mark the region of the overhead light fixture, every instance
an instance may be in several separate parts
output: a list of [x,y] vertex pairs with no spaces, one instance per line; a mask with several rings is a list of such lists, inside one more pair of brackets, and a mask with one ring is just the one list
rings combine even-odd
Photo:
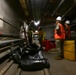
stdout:
[[34,21],[34,23],[37,27],[40,23],[40,21],[36,21],[38,22]]
[[37,33],[38,33],[38,30],[34,31]]

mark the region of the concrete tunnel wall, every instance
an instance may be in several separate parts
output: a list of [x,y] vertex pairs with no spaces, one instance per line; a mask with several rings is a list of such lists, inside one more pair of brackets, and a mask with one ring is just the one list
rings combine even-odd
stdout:
[[13,10],[10,5],[7,1],[8,0],[0,0],[0,19],[1,17],[0,22],[0,32],[5,33],[15,34],[19,34],[19,30],[17,30],[17,29],[13,27],[1,20],[2,19],[6,21],[14,26],[18,27],[19,29],[19,17],[17,16],[15,10],[14,12],[14,8]]

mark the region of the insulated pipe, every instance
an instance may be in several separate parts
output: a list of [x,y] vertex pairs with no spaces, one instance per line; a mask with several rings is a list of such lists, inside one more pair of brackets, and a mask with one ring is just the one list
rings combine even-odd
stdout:
[[0,41],[0,45],[5,44],[6,44],[19,41],[24,40],[22,39],[15,39],[13,40],[12,40]]
[[65,0],[61,0],[61,1],[58,6],[55,10],[52,15],[53,16],[62,4]]
[[0,59],[10,53],[10,52],[9,48],[8,50],[1,53],[0,54]]
[[11,49],[9,49],[1,53],[0,54],[0,59],[7,55],[8,54],[12,51],[16,50],[16,49],[20,47],[18,46],[12,48],[11,46]]
[[[10,45],[0,48],[0,52],[1,51],[5,49],[10,48]],[[17,43],[12,46],[16,46],[20,44],[21,42]]]
[[[10,48],[11,45],[10,45],[0,48],[0,52],[1,51],[5,49]],[[21,42],[17,43],[12,46],[14,46],[20,45]]]
[[10,48],[10,45],[2,48],[0,48],[0,52],[1,51],[5,49]]

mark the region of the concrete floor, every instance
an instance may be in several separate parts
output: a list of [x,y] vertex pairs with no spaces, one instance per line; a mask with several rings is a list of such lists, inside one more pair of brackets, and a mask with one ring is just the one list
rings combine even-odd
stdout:
[[48,52],[44,52],[45,57],[49,60],[50,64],[50,67],[51,75],[76,75],[76,61],[66,60],[68,59],[59,60],[55,60],[55,56],[58,54],[54,53],[49,54]]

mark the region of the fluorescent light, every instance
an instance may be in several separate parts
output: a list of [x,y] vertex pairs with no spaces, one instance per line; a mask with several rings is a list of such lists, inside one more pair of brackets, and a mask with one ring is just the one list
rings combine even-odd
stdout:
[[38,22],[34,21],[34,23],[36,26],[40,24],[40,21],[36,21]]
[[37,33],[38,33],[38,30],[34,31]]

